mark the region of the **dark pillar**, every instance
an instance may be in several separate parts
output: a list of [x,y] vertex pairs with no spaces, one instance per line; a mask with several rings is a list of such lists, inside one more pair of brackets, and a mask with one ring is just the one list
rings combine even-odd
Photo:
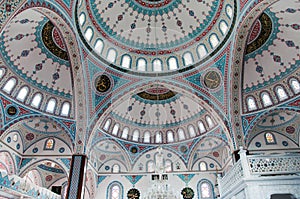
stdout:
[[68,186],[67,190],[66,199],[79,199],[83,198],[84,187],[85,179],[85,171],[87,160],[87,156],[85,155],[79,155],[77,154],[72,156],[71,166],[69,176]]

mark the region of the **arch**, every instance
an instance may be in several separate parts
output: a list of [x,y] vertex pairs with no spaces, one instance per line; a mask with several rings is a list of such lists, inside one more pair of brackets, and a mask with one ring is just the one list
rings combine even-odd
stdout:
[[269,94],[268,92],[262,92],[261,95],[262,102],[264,107],[267,107],[272,105],[273,104]]
[[132,60],[130,56],[126,54],[122,56],[121,61],[121,66],[125,68],[131,68],[131,62]]
[[111,48],[110,48],[107,53],[107,57],[106,57],[109,62],[114,63],[115,63],[117,56],[117,51],[115,49]]
[[204,44],[200,44],[199,46],[198,44],[197,51],[198,55],[200,59],[206,56],[208,52],[207,53],[207,49],[205,45]]
[[3,88],[3,91],[7,93],[7,94],[11,94],[12,91],[15,87],[17,83],[17,82],[16,78],[13,77],[9,79],[6,83]]
[[117,136],[118,134],[118,133],[120,126],[118,123],[116,123],[113,128],[112,132],[112,136],[113,135]]
[[248,98],[247,96],[246,102],[248,110],[249,111],[257,110],[257,107],[256,102],[254,97],[250,96]]
[[211,46],[212,50],[213,49],[218,45],[220,41],[218,37],[214,32],[213,34],[211,34],[209,38],[209,42]]
[[201,135],[202,134],[206,132],[206,129],[203,122],[201,120],[199,121],[198,122],[198,127]]
[[199,181],[197,186],[198,192],[198,198],[201,199],[212,199],[216,198],[214,196],[213,186],[212,184],[209,180],[205,179],[202,179],[204,180]]
[[294,78],[292,78],[289,80],[289,84],[291,88],[294,93],[294,94],[298,94],[300,91],[300,84],[298,80]]
[[173,132],[169,130],[168,132],[167,130],[167,139],[168,143],[174,142],[174,136]]
[[68,102],[64,102],[62,105],[62,106],[60,114],[62,116],[66,116],[66,117],[70,115],[70,110],[71,104]]
[[4,77],[3,76],[5,75],[6,70],[4,68],[0,68],[0,79]]
[[144,132],[144,143],[150,143],[150,136],[151,136],[149,131],[145,131],[147,132]]
[[138,129],[136,129],[133,131],[132,140],[133,141],[138,142],[139,140],[139,135],[140,133]]
[[282,101],[288,99],[288,96],[286,92],[282,86],[276,86],[275,88],[275,92],[277,96],[279,101]]
[[54,112],[56,108],[56,99],[52,98],[51,97],[48,101],[46,108],[46,110],[45,111],[49,113],[54,113]]
[[276,140],[274,134],[270,132],[266,132],[264,135],[265,141],[267,145],[274,144],[276,144]]
[[22,102],[24,102],[26,98],[28,95],[29,91],[29,87],[27,86],[23,86],[19,91],[17,96],[16,99]]
[[94,48],[95,52],[99,55],[101,55],[102,52],[104,47],[104,43],[101,39],[97,39],[95,43]]
[[172,56],[173,57],[169,57],[167,61],[168,65],[168,69],[171,70],[175,70],[179,68],[178,63],[178,61],[176,57]]
[[172,172],[173,170],[173,165],[171,160],[166,160],[165,163],[165,172]]
[[44,150],[54,150],[55,144],[55,140],[52,138],[48,138],[45,142],[44,146]]
[[188,127],[188,131],[191,138],[196,136],[196,133],[195,129],[193,125],[189,125]]
[[82,27],[86,21],[86,17],[85,13],[82,12],[79,16],[79,20],[78,18],[79,22],[79,23]]
[[226,35],[226,34],[228,30],[228,25],[226,21],[222,20],[221,20],[219,24],[219,28],[221,33],[222,33],[223,36]]
[[181,128],[180,127],[177,131],[178,135],[178,140],[181,141],[185,139],[185,134],[183,129]]
[[183,55],[182,59],[183,59],[184,66],[187,66],[193,64],[194,60],[193,56],[191,52],[185,52]]
[[162,143],[163,141],[162,137],[162,133],[160,132],[156,132],[155,141],[157,143]]
[[129,129],[128,127],[124,127],[124,129],[123,129],[121,137],[124,139],[128,139]]
[[152,70],[155,72],[159,72],[163,70],[163,65],[161,60],[156,58],[156,60],[155,58],[152,62]]
[[111,119],[107,119],[104,125],[103,130],[108,131],[110,127],[111,123]]
[[210,128],[210,129],[214,127],[215,125],[212,119],[208,114],[205,118],[209,128]]
[[137,64],[136,67],[137,65],[137,70],[140,71],[146,71],[147,61],[143,58],[138,58],[137,60]]
[[15,167],[16,169],[16,166],[13,158],[10,152],[6,151],[0,151],[0,161],[3,165],[4,167],[5,165],[6,172],[9,174],[15,174],[16,172]]
[[110,183],[107,188],[107,199],[122,199],[123,197],[123,187],[121,183],[116,181],[115,181],[111,183]]
[[90,27],[88,27],[85,31],[84,35],[86,40],[89,42],[91,41],[94,35],[94,32],[92,28]]
[[112,173],[118,173],[122,170],[120,170],[120,165],[116,164],[115,163],[112,167]]
[[146,165],[146,171],[149,172],[154,172],[155,168],[154,170],[154,162],[151,160],[147,162]]
[[232,8],[228,3],[225,8],[226,9],[226,13],[229,19],[231,19],[233,15],[233,9]]
[[38,109],[40,107],[43,97],[41,93],[36,93],[33,98],[31,102],[31,106]]
[[202,160],[199,164],[199,170],[202,171],[207,171],[208,170],[207,163],[203,161]]

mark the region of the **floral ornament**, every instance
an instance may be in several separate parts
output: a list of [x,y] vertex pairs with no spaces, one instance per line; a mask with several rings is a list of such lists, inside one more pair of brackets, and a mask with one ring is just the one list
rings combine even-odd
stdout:
[[129,190],[127,194],[128,199],[139,199],[140,195],[140,194],[139,190],[138,190],[134,188],[133,188]]
[[192,199],[194,196],[194,192],[191,188],[187,187],[186,187],[182,189],[181,194],[182,195],[184,199]]

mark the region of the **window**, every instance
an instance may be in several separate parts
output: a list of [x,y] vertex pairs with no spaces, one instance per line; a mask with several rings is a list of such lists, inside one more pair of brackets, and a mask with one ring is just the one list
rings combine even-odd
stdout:
[[178,69],[178,63],[176,58],[174,57],[172,57],[168,59],[168,64],[169,70],[174,70]]
[[219,25],[220,25],[220,29],[222,34],[225,35],[228,29],[228,26],[226,22],[222,20]]
[[122,136],[120,136],[124,139],[127,139],[128,137],[129,129],[130,128],[126,127],[123,129]]
[[276,91],[277,97],[278,97],[280,101],[282,101],[288,98],[288,97],[284,89],[280,86],[278,86],[277,88],[276,86]]
[[95,44],[94,49],[96,53],[100,55],[102,52],[104,45],[103,41],[100,39],[98,39]]
[[107,119],[107,122],[106,120],[104,127],[102,128],[106,131],[108,131],[110,127],[111,123],[111,119]]
[[205,46],[206,45],[200,44],[197,48],[198,56],[201,58],[205,57],[207,54],[207,50]]
[[88,27],[86,30],[84,35],[87,41],[90,42],[92,39],[94,33],[93,32],[92,28]]
[[253,97],[248,97],[247,100],[247,106],[249,111],[256,110],[257,108],[256,103]]
[[209,39],[210,43],[212,48],[214,48],[219,44],[219,40],[216,34],[212,34]]
[[161,132],[156,132],[156,143],[162,143],[162,136]]
[[179,141],[184,140],[185,139],[185,135],[183,129],[179,128],[177,132],[178,134]]
[[172,164],[171,160],[166,160],[165,165],[165,171],[168,172],[172,172],[173,168],[172,170]]
[[138,142],[139,138],[139,130],[135,129],[137,130],[134,130],[132,140]]
[[201,199],[211,199],[215,198],[213,196],[212,186],[211,183],[204,181],[206,182],[202,182],[200,185],[200,191]]
[[56,105],[56,100],[52,98],[48,101],[46,109],[46,112],[53,113],[54,113],[54,112]]
[[157,72],[162,71],[162,61],[158,59],[154,59],[156,60],[153,60],[153,71]]
[[4,68],[0,68],[0,78],[2,78],[5,72],[5,69]]
[[54,148],[54,143],[55,145],[54,139],[50,138],[46,140],[44,148],[46,150],[53,150]]
[[19,141],[18,140],[18,133],[14,131],[15,132],[10,132],[13,133],[14,133],[12,140],[15,142]]
[[32,103],[31,101],[31,106],[36,107],[34,108],[39,108],[40,105],[42,100],[42,95],[39,93],[35,94],[35,96],[33,98]]
[[107,195],[108,199],[123,199],[123,188],[119,182],[112,182],[108,187],[107,191],[108,193]]
[[117,136],[119,129],[119,124],[115,124],[113,128],[112,135],[113,135]]
[[206,132],[206,130],[204,125],[202,121],[198,121],[198,127],[200,131],[201,134]]
[[137,61],[137,70],[140,71],[146,71],[146,60],[142,58],[139,58]]
[[122,57],[121,66],[125,68],[130,68],[131,66],[131,57],[128,55],[123,55]]
[[152,161],[148,161],[147,164],[147,172],[154,172],[154,162]]
[[18,100],[22,102],[24,102],[25,98],[27,97],[29,90],[30,89],[26,86],[25,86],[21,89],[20,90],[17,96],[17,100]]
[[174,136],[172,131],[168,131],[167,134],[167,139],[169,143],[174,142]]
[[112,49],[109,49],[107,55],[107,60],[112,63],[114,63],[116,60],[117,54],[116,50]]
[[227,16],[231,19],[233,14],[233,11],[231,6],[229,5],[227,5],[226,8],[226,12]]
[[269,132],[264,134],[266,135],[265,136],[266,144],[276,144],[275,138],[273,134]]
[[207,171],[207,164],[206,163],[202,161],[202,162],[199,163],[199,170],[202,171]]
[[68,102],[64,102],[62,106],[62,107],[60,115],[63,116],[69,116],[70,108],[70,103]]
[[290,85],[294,93],[297,94],[300,92],[300,86],[299,81],[295,79],[291,79],[290,81]]
[[207,123],[209,128],[213,128],[214,126],[214,124],[210,116],[206,116],[206,121]]
[[196,135],[196,133],[194,127],[195,126],[189,125],[188,129],[190,137],[195,137]]
[[150,132],[148,131],[147,130],[144,134],[144,142],[146,143],[150,143]]
[[120,171],[120,166],[116,164],[115,163],[112,167],[112,173],[119,173]]
[[79,16],[79,23],[81,26],[85,23],[86,19],[86,17],[84,13],[81,13]]
[[190,52],[186,52],[183,56],[183,61],[185,66],[187,66],[193,64],[193,57],[191,53]]
[[3,89],[6,93],[10,94],[14,87],[15,87],[16,83],[16,79],[14,78],[12,78],[8,80],[3,88]]
[[265,108],[266,107],[269,106],[273,104],[270,97],[268,93],[264,92],[261,94],[263,104]]

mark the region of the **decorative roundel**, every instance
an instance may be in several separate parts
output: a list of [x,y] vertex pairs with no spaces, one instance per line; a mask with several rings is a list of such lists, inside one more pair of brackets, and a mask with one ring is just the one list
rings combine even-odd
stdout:
[[147,154],[146,157],[147,158],[149,159],[151,156],[150,154]]
[[282,145],[287,147],[288,146],[288,142],[287,141],[283,141],[282,144]]
[[34,134],[33,133],[30,133],[26,134],[26,138],[29,142],[30,141],[34,139]]
[[214,153],[213,151],[213,156],[215,157],[219,157],[219,152],[215,151]]
[[59,150],[60,153],[64,153],[65,149],[64,147],[61,147]]
[[46,181],[51,181],[53,178],[53,176],[51,175],[47,175],[45,178]]
[[219,72],[215,70],[211,70],[209,71],[204,74],[203,81],[204,85],[209,89],[214,90],[218,88],[221,84],[222,79],[221,76],[220,72]]
[[138,153],[138,147],[134,146],[133,145],[130,149],[130,151],[133,155],[134,154]]
[[171,158],[172,156],[171,152],[170,154],[169,152],[167,155],[168,158]]
[[10,116],[14,116],[18,113],[18,109],[14,106],[9,106],[6,110],[7,114]]
[[97,94],[99,95],[103,95],[107,93],[112,89],[113,85],[113,81],[111,77],[107,74],[105,73],[101,73],[96,75],[93,82],[94,82],[94,88]]
[[187,153],[188,151],[188,147],[185,145],[181,145],[179,148],[180,152],[183,154]]
[[210,168],[214,168],[216,166],[212,163],[210,163],[210,166],[209,164]]
[[256,147],[260,148],[261,147],[261,143],[260,142],[256,142],[255,145]]
[[138,199],[140,197],[140,193],[139,190],[138,190],[134,188],[130,189],[127,193],[127,198],[130,199]]
[[38,148],[35,147],[32,151],[33,153],[37,153],[38,152]]
[[109,166],[105,166],[105,170],[107,171],[111,169],[110,168]]
[[182,189],[181,194],[182,195],[184,199],[192,199],[194,197],[194,193],[193,189],[189,187],[186,187]]
[[295,128],[293,126],[290,126],[286,127],[286,132],[290,134],[293,134],[295,132]]

